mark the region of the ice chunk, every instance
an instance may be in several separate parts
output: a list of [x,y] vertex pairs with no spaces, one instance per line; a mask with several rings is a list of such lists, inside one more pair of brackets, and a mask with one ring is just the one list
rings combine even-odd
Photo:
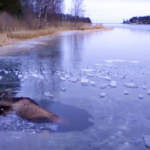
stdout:
[[36,78],[43,79],[43,76],[41,75],[36,74],[32,74],[32,76]]
[[116,81],[111,81],[111,83],[110,81],[108,85],[113,88],[115,88],[117,85]]
[[127,62],[135,63],[139,63],[139,61],[129,61]]
[[135,83],[131,82],[129,83],[124,83],[124,86],[130,88],[138,88],[138,87]]
[[95,66],[102,66],[102,64],[92,64]]
[[119,62],[125,62],[125,60],[104,60],[108,63]]
[[58,125],[54,124],[52,124],[51,126],[50,124],[50,129],[56,131],[58,129]]
[[124,95],[129,95],[129,92],[128,91],[124,91]]
[[66,78],[64,77],[60,77],[60,80],[65,81],[66,81]]
[[88,74],[89,77],[93,77],[93,74]]
[[71,77],[70,76],[69,81],[72,82],[76,83],[78,80],[78,78]]
[[103,92],[101,94],[100,92],[100,97],[103,98],[107,95]]
[[49,92],[45,92],[44,94],[45,96],[53,98],[54,96]]
[[144,135],[144,138],[143,136],[146,146],[146,147],[150,148],[150,135]]
[[85,78],[82,78],[81,80],[81,84],[84,86],[88,86],[89,82],[89,79]]
[[100,89],[104,89],[107,88],[107,84],[101,84],[100,87]]
[[91,86],[95,86],[95,82],[94,81],[90,81]]
[[143,89],[147,89],[147,86],[143,85],[142,87]]
[[125,79],[125,76],[122,76],[121,79]]
[[65,92],[66,90],[67,89],[63,87],[59,89],[61,89],[61,91]]
[[105,62],[109,63],[113,63],[113,61],[111,60],[105,60]]
[[3,70],[5,74],[8,74],[9,72],[5,70]]
[[111,77],[105,77],[105,80],[110,81],[111,81]]
[[67,78],[69,78],[69,76],[67,75],[64,76]]
[[93,72],[95,70],[89,69],[82,69],[83,72]]
[[143,99],[145,97],[141,94],[139,94],[139,99]]
[[18,75],[19,78],[22,78],[24,76],[22,75]]

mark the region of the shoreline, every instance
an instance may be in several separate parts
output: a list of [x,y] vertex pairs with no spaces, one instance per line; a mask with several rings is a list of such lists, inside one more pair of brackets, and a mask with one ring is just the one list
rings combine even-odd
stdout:
[[[8,37],[9,33],[1,34],[0,37],[0,39],[3,35],[4,40],[3,38],[0,42],[0,49],[4,47],[11,46],[12,46],[18,43],[19,44],[20,42],[24,42],[30,40],[38,40],[39,38],[50,37],[56,36],[63,33],[70,32],[85,32],[100,31],[105,31],[113,29],[111,28],[105,27],[102,25],[98,26],[100,25],[96,26],[92,26],[91,28],[89,27],[86,28],[86,27],[83,29],[67,29],[59,30],[59,27],[58,30],[56,29],[57,31],[55,31],[52,33],[46,33],[45,35],[41,35],[33,37],[18,39],[20,38],[12,38]],[[14,32],[15,35],[15,33],[19,34],[19,32]],[[34,32],[36,31],[32,31],[30,32]],[[45,30],[44,28],[43,32]],[[29,32],[31,31],[26,31]],[[10,34],[11,36],[11,33]]]

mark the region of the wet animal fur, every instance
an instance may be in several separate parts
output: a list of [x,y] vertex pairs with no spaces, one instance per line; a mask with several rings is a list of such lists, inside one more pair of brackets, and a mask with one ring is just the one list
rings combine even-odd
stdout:
[[6,115],[11,111],[15,112],[16,114],[22,118],[32,122],[42,123],[51,122],[61,122],[62,120],[61,121],[60,117],[53,113],[48,111],[41,107],[35,102],[31,99],[29,98],[19,97],[21,98],[12,97],[10,96],[10,92],[9,90],[5,90],[0,92],[0,114],[2,115]]

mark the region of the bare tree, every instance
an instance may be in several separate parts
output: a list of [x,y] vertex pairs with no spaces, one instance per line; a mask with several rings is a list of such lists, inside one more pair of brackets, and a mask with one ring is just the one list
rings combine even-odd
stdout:
[[24,15],[29,15],[30,13],[30,16],[32,11],[33,13],[34,0],[20,0],[22,9]]
[[[64,0],[20,0],[22,5],[22,7],[24,11],[24,16],[30,17],[31,19],[31,13],[35,15],[36,13],[38,20],[37,28],[39,28],[39,29],[43,27],[48,21],[53,20],[56,22],[61,21],[62,17],[63,8]],[[31,11],[32,9],[32,13]]]
[[78,20],[79,17],[84,16],[84,11],[85,13],[84,7],[84,3],[83,5],[84,1],[85,0],[72,0],[71,14],[74,16],[74,23],[76,27]]
[[36,8],[36,12],[38,13],[38,28],[43,28],[41,27],[47,23],[47,17],[48,11],[49,11],[53,8],[54,4],[54,1],[56,0],[37,0],[35,4]]

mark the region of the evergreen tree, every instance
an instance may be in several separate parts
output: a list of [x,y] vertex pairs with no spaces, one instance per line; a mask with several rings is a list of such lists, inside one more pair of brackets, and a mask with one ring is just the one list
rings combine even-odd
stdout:
[[21,5],[19,0],[0,0],[0,12],[7,12],[11,14],[19,14],[21,11]]

